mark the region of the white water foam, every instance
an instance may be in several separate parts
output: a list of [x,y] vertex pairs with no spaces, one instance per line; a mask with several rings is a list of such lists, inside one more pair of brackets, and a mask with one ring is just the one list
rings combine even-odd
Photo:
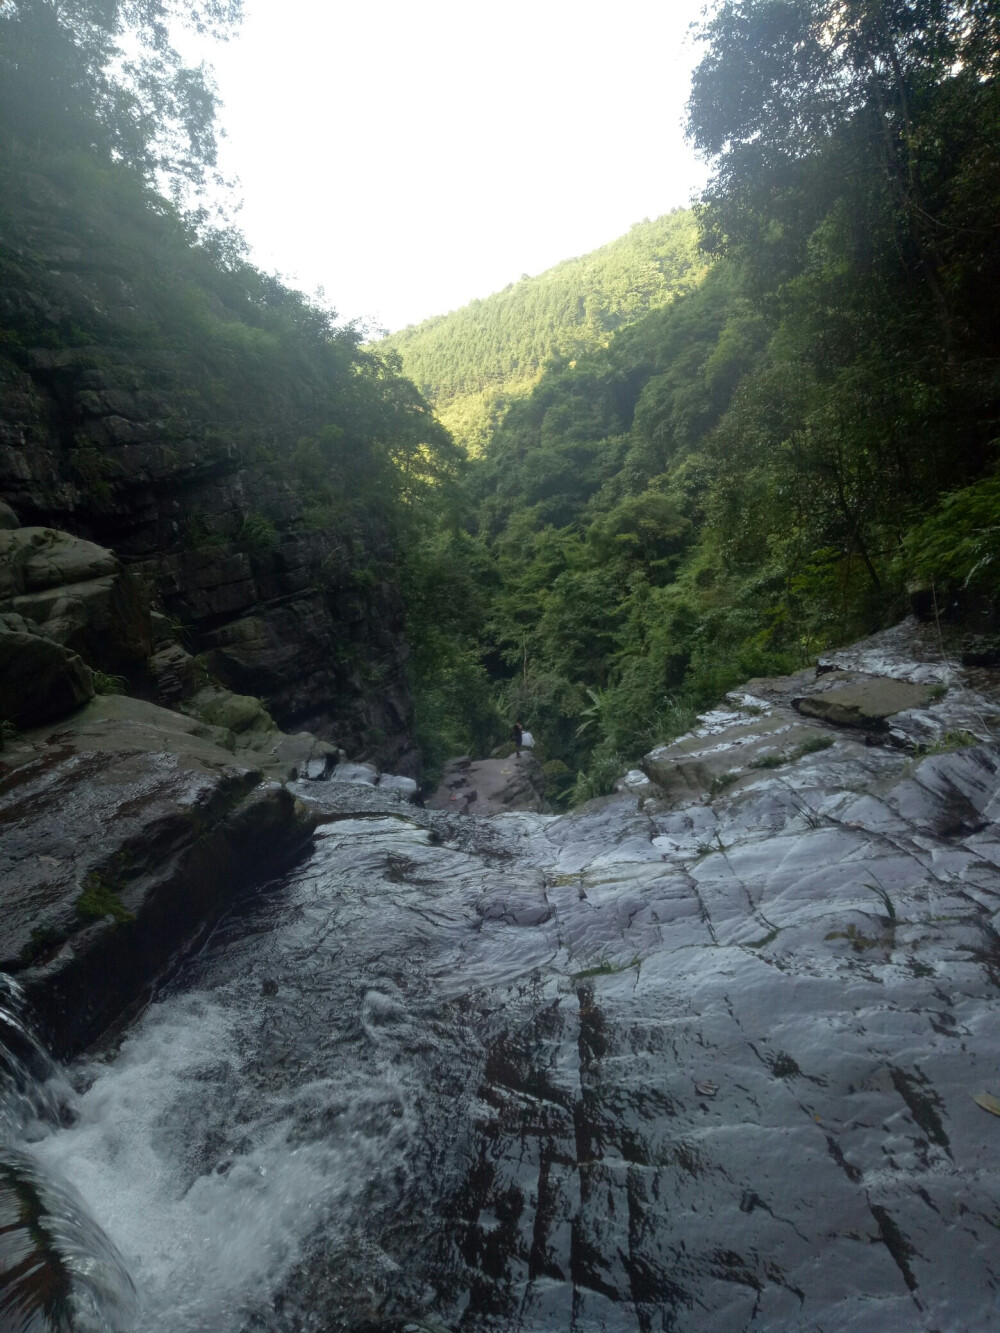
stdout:
[[[364,1085],[345,1086],[345,1080],[316,1080],[280,1094],[261,1094],[255,1106],[240,1085],[242,1032],[246,1016],[206,995],[187,995],[153,1007],[127,1040],[111,1065],[94,1066],[92,1086],[79,1098],[77,1123],[35,1145],[37,1157],[76,1185],[91,1212],[125,1256],[140,1295],[143,1329],[150,1333],[219,1333],[242,1326],[241,1311],[262,1307],[304,1253],[304,1244],[322,1228],[326,1236],[350,1213],[350,1205],[371,1176],[401,1151],[409,1129],[405,1095],[381,1074]],[[205,1120],[213,1127],[206,1140]]]

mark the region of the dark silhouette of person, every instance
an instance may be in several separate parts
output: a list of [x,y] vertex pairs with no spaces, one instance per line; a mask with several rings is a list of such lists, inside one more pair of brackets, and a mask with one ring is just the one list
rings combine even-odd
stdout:
[[521,751],[523,731],[522,723],[518,719],[514,724],[512,730],[512,735],[515,745],[515,758],[519,757]]

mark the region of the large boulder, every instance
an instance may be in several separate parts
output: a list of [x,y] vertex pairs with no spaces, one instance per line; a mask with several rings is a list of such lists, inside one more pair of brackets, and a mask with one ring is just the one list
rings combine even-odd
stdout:
[[773,709],[761,698],[750,694],[729,696],[728,705],[702,717],[694,731],[645,755],[641,767],[658,790],[649,793],[669,802],[705,799],[742,779],[752,779],[761,770],[781,767],[789,769],[812,752],[829,747],[834,741],[829,731],[813,723],[804,722],[782,709]]
[[136,572],[124,571],[112,552],[96,544],[50,528],[28,527],[0,531],[0,613],[17,614],[32,631],[79,654],[93,667],[112,672],[146,661],[152,650],[150,595],[146,581]]
[[117,573],[120,567],[114,555],[105,548],[67,533],[44,527],[24,527],[11,530],[0,529],[0,599],[100,578]]
[[29,630],[24,622],[13,616],[0,616],[0,718],[21,729],[43,724],[63,717],[94,697],[93,674],[79,656],[57,643]]
[[889,718],[906,711],[926,708],[934,697],[931,685],[875,676],[864,676],[854,672],[834,671],[823,674],[808,691],[793,698],[793,706],[801,715],[821,719],[837,726],[881,730],[887,726]]
[[238,694],[217,686],[205,686],[183,704],[183,711],[210,725],[224,728],[237,734],[249,732],[263,733],[276,730],[276,724],[261,701],[257,697]]

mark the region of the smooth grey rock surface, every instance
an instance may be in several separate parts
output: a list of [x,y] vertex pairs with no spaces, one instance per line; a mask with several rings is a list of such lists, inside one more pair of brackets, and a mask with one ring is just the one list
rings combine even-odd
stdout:
[[142,675],[152,647],[149,588],[140,576],[123,570],[112,552],[91,542],[49,528],[27,527],[0,531],[0,622],[8,633],[2,649],[4,681],[0,701],[0,712],[21,726],[38,725],[71,710],[93,694],[92,669],[116,676],[123,669]]
[[441,782],[435,792],[427,798],[426,804],[429,809],[447,809],[462,814],[493,815],[508,811],[543,811],[545,807],[545,779],[541,764],[530,751],[522,751],[520,755],[474,761],[465,755],[449,762],[445,767]]
[[750,774],[756,765],[779,761],[791,763],[801,747],[834,740],[830,734],[782,709],[770,708],[748,695],[749,702],[706,714],[691,733],[666,746],[658,747],[642,758],[643,770],[668,800],[706,797],[719,784]]
[[[330,823],[328,837],[295,885],[323,907],[323,942],[335,937],[340,982],[328,1002],[347,1032],[379,1022],[368,1010],[373,976],[390,992],[382,961],[391,951],[393,1009],[377,1027],[378,1057],[420,1095],[421,1133],[405,1159],[422,1163],[382,1231],[365,1212],[365,1232],[392,1261],[392,1281],[368,1271],[387,1316],[431,1326],[541,1333],[566,1328],[625,1330],[913,1333],[992,1329],[1000,1280],[1000,1122],[973,1101],[981,1091],[1000,1096],[996,1035],[1000,1014],[1000,745],[996,740],[924,753],[815,725],[836,743],[763,768],[742,768],[736,781],[710,792],[624,791],[556,819],[528,812],[458,816],[457,801],[379,822],[388,797],[377,787],[313,787]],[[698,745],[728,745],[734,765],[760,722],[754,754],[779,744],[798,683],[734,696],[731,707],[700,719]],[[947,736],[950,707],[989,710],[990,694],[956,678],[946,697],[930,704]],[[448,775],[459,799],[476,766],[465,760]],[[409,1305],[394,1278],[437,1295]],[[314,1007],[326,963],[304,990]]]
[[651,792],[654,784],[644,771],[640,769],[632,769],[617,781],[614,788],[615,792]]
[[835,671],[822,676],[808,693],[793,697],[793,706],[803,715],[818,718],[838,726],[880,728],[895,714],[928,707],[933,697],[931,688],[926,685],[851,672]]
[[62,531],[41,527],[20,527],[15,529],[0,529],[0,599],[74,583],[81,583],[117,573],[121,567],[113,554],[105,548]]

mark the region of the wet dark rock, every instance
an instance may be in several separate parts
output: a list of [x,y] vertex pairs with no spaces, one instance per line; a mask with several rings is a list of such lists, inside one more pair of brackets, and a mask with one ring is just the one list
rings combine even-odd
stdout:
[[0,770],[0,968],[19,976],[61,1051],[80,1049],[118,1017],[188,943],[248,884],[283,863],[307,841],[313,824],[286,788],[261,781],[262,771],[219,744],[220,730],[138,700],[108,695],[47,729],[30,732],[6,752]]
[[15,618],[0,616],[0,716],[20,728],[36,726],[64,716],[85,703],[94,695],[93,674],[81,658],[61,645],[33,632]]

